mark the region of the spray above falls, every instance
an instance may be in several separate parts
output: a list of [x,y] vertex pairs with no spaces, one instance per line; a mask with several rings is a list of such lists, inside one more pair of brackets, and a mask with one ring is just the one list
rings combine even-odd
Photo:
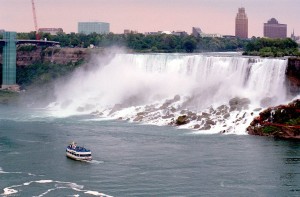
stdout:
[[[188,116],[188,123],[181,127],[215,133],[219,132],[244,133],[247,125],[253,118],[256,112],[265,107],[285,102],[287,98],[285,83],[285,72],[288,61],[281,59],[267,59],[236,56],[195,55],[179,54],[117,54],[104,65],[100,64],[91,70],[76,72],[71,79],[64,84],[60,84],[56,89],[56,101],[49,107],[58,113],[64,115],[70,115],[91,113],[101,116],[160,125],[175,124],[178,116]],[[99,62],[103,61],[99,57]]]

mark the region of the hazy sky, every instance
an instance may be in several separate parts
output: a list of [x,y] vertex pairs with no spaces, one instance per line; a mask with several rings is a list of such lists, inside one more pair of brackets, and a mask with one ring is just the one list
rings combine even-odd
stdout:
[[[93,21],[104,22],[109,22],[111,32],[117,33],[121,33],[126,29],[136,30],[142,33],[150,31],[168,30],[173,31],[182,30],[191,33],[192,26],[199,27],[206,33],[216,33],[234,35],[235,18],[238,8],[242,6],[245,7],[249,22],[249,37],[254,36],[262,36],[263,32],[263,23],[273,17],[277,19],[280,23],[284,23],[288,25],[288,36],[294,28],[296,34],[300,36],[300,0],[35,0],[37,17],[39,27],[61,27],[66,32],[77,32],[77,22]],[[27,32],[34,30],[34,26],[32,13],[31,0],[0,0],[0,29],[4,29],[8,31]]]

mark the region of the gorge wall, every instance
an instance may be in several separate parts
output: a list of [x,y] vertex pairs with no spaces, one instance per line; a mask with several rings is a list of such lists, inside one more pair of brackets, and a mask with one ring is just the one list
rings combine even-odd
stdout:
[[[38,62],[51,62],[56,64],[60,64],[75,63],[82,60],[86,60],[90,57],[92,53],[95,53],[99,51],[97,51],[85,48],[61,48],[53,47],[55,48],[50,47],[45,49],[42,49],[41,47],[37,47],[32,50],[28,51],[24,50],[18,50],[17,53],[17,66],[23,67],[26,66],[31,65]],[[2,54],[0,54],[0,61],[2,65]]]
[[295,95],[300,92],[300,58],[289,58],[288,63],[288,65],[286,73],[288,79],[290,90]]

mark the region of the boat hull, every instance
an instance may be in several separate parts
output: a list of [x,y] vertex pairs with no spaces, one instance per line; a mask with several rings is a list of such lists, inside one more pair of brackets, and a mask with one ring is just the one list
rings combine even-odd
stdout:
[[92,157],[91,156],[87,157],[79,157],[74,155],[67,152],[66,155],[66,157],[77,161],[91,161],[92,159]]

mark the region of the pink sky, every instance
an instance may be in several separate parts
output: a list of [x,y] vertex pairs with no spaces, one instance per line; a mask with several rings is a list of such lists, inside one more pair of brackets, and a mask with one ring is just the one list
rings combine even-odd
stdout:
[[[39,27],[61,27],[66,32],[77,32],[77,22],[83,22],[88,21],[109,22],[111,32],[116,33],[121,33],[126,29],[136,30],[141,33],[160,30],[173,31],[181,30],[190,33],[193,26],[199,27],[206,33],[217,33],[229,35],[234,35],[234,31],[235,17],[238,9],[242,4],[245,8],[249,21],[249,37],[254,36],[262,36],[263,32],[263,23],[273,17],[277,19],[280,23],[284,23],[288,25],[288,36],[294,28],[296,34],[300,36],[300,0],[35,0],[38,24]],[[27,32],[34,30],[32,11],[31,4],[31,0],[0,0],[0,29],[4,29],[8,31]]]

